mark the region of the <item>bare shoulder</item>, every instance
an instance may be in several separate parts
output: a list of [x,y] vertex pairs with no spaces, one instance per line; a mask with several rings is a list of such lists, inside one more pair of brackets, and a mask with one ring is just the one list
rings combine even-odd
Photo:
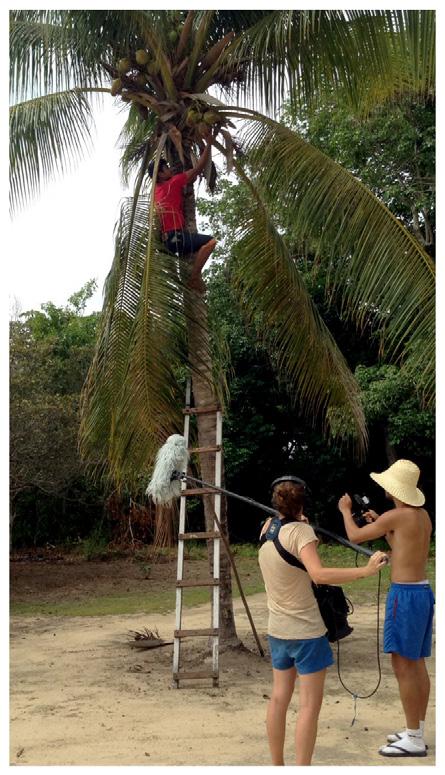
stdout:
[[387,520],[390,525],[394,527],[412,525],[421,522],[425,524],[431,525],[431,521],[428,512],[424,509],[420,507],[405,507],[390,509],[380,516],[385,517],[385,521]]
[[425,508],[419,507],[404,507],[399,509],[393,509],[392,511],[401,513],[402,517],[406,518],[407,516],[417,520],[422,519],[420,520],[431,521],[428,513]]
[[406,515],[406,509],[399,508],[395,507],[384,512],[380,515],[379,519],[383,518],[387,521],[397,522],[402,518],[405,513]]
[[427,510],[423,508],[418,508],[414,510],[418,512],[419,512],[422,518],[428,525],[432,527],[431,519],[429,514]]

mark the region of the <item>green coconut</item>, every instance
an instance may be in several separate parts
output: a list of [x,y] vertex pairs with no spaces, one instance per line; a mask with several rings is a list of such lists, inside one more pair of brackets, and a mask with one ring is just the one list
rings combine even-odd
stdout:
[[116,96],[122,90],[123,84],[121,79],[117,78],[112,81],[111,88],[111,94],[112,96]]
[[154,61],[147,66],[147,71],[150,75],[154,76],[158,75],[159,71],[159,65]]
[[218,123],[221,123],[221,118],[220,116],[217,112],[209,110],[211,111],[206,111],[203,116],[203,118],[204,122],[208,125],[214,125]]
[[168,33],[168,38],[171,43],[176,43],[179,38],[179,34],[178,30],[174,29],[170,29]]
[[136,61],[139,66],[144,66],[148,63],[149,59],[149,55],[147,51],[143,49],[138,49],[135,53],[135,57]]
[[123,58],[121,59],[120,59],[117,65],[117,69],[118,71],[121,75],[125,74],[131,69],[132,65],[131,60],[128,58]]
[[186,123],[188,126],[192,126],[198,123],[202,119],[202,115],[196,109],[192,108],[190,108],[187,113],[186,118]]

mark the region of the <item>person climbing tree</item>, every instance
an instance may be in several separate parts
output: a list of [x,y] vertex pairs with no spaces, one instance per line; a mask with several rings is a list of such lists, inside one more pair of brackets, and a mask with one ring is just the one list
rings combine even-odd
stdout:
[[[206,144],[195,167],[175,175],[165,160],[160,158],[156,179],[154,196],[156,208],[159,216],[161,229],[161,238],[168,250],[181,256],[196,255],[191,269],[190,286],[199,290],[203,289],[201,272],[206,262],[216,245],[216,241],[213,236],[191,231],[185,227],[184,202],[184,187],[193,182],[205,168],[209,157],[213,136],[209,133]],[[155,165],[152,160],[148,167],[148,173],[152,179]]]

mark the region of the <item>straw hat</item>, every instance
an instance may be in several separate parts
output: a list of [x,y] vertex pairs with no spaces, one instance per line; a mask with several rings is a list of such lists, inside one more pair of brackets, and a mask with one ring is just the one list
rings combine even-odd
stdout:
[[389,493],[393,497],[408,505],[419,507],[425,503],[425,496],[417,487],[420,471],[417,465],[410,461],[401,459],[392,464],[390,467],[381,473],[371,473],[370,477]]

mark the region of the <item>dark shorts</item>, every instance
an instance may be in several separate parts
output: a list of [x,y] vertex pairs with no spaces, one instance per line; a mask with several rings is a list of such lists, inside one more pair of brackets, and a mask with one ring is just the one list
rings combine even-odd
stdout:
[[317,672],[330,666],[334,663],[332,651],[328,640],[326,636],[308,639],[281,639],[268,635],[269,644],[273,668],[280,670],[285,670],[295,667],[300,675]]
[[432,644],[432,629],[434,610],[434,596],[429,584],[414,584],[392,583],[389,590],[386,602],[386,612],[384,630],[384,653],[396,653],[406,658],[414,660],[430,656]]
[[167,231],[164,238],[166,247],[170,252],[181,256],[185,255],[189,255],[198,251],[202,246],[206,244],[212,239],[212,235],[206,235],[192,232],[188,230]]

